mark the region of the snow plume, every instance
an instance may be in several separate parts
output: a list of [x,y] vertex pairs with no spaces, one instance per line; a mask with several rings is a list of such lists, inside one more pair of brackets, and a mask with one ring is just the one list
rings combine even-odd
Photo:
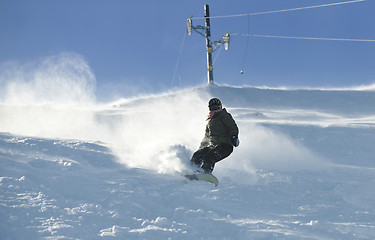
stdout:
[[[212,96],[224,100],[223,104],[231,113],[231,107],[247,106],[253,95],[248,95],[246,91],[232,92],[230,88],[202,88],[182,90],[163,94],[126,99],[105,105],[95,104],[95,78],[87,63],[80,55],[72,53],[64,53],[30,64],[20,65],[8,63],[1,66],[0,81],[1,85],[0,124],[0,132],[10,132],[15,134],[53,138],[64,138],[102,142],[112,149],[119,162],[129,167],[147,169],[162,173],[185,172],[190,168],[189,161],[193,152],[198,149],[200,143],[203,138],[208,110],[207,103]],[[230,157],[217,164],[215,174],[253,183],[257,181],[256,169],[285,170],[312,169],[318,160],[312,153],[283,134],[263,126],[252,124],[242,118],[237,118],[240,131],[241,144]],[[236,120],[236,111],[233,111],[234,116]]]
[[181,91],[159,95],[120,100],[115,104],[99,105],[95,103],[95,77],[87,63],[80,55],[73,53],[64,53],[23,65],[14,63],[1,64],[0,87],[0,132],[10,132],[16,134],[52,138],[63,138],[90,141],[100,141],[106,144],[113,150],[120,162],[130,167],[144,168],[161,172],[170,172],[187,168],[192,149],[197,149],[204,133],[205,119],[207,112],[207,98],[192,90]]
[[97,128],[94,119],[94,113],[91,109],[95,102],[95,77],[86,61],[80,55],[73,53],[62,53],[57,55],[40,59],[36,61],[23,64],[8,62],[0,65],[0,117],[0,131],[10,132],[18,134],[45,137],[83,138],[84,139],[95,137],[95,132],[93,129]]
[[284,172],[293,172],[301,170],[317,170],[322,169],[326,165],[321,157],[312,152],[304,146],[282,133],[276,130],[252,123],[238,122],[240,130],[240,146],[234,149],[233,153],[229,158],[218,163],[215,170],[217,175],[223,177],[228,177],[237,182],[245,184],[255,184],[259,179],[260,174],[257,171]]
[[95,101],[95,77],[87,63],[82,56],[72,53],[63,53],[58,55],[50,57],[31,63],[23,64],[9,63],[1,64],[0,87],[0,132],[9,132],[14,134],[52,138],[76,139],[86,141],[100,141],[112,149],[120,162],[129,167],[142,168],[160,172],[170,172],[181,171],[188,167],[191,151],[197,149],[203,136],[207,111],[207,97],[203,97],[205,93],[188,90],[151,96],[123,99],[113,103],[98,105]]
[[205,118],[207,114],[207,98],[198,93],[193,90],[187,90],[174,93],[163,95],[140,98],[121,105],[119,106],[117,110],[121,120],[116,128],[117,132],[115,151],[116,155],[119,156],[119,161],[131,167],[151,169],[163,173],[180,172],[189,168],[189,162],[192,152],[197,149],[204,135],[205,123]]
[[365,91],[375,91],[375,84],[370,84],[366,85],[360,85],[359,87],[355,87],[354,90]]
[[[181,91],[162,95],[141,98],[125,101],[113,110],[111,114],[117,114],[119,118],[118,125],[111,125],[117,130],[113,136],[115,152],[121,162],[130,167],[145,168],[165,173],[182,172],[189,168],[189,161],[193,152],[197,150],[204,135],[206,121],[205,120],[208,112],[207,103],[211,97],[220,97],[221,93],[212,94],[204,88]],[[232,101],[224,98],[223,104],[233,115],[236,120],[240,130],[240,146],[234,149],[233,154],[226,159],[216,164],[214,173],[219,177],[228,177],[238,182],[253,184],[257,182],[259,177],[258,170],[287,172],[288,171],[311,170],[321,169],[323,160],[301,144],[282,132],[244,120],[240,118],[236,119],[236,111],[231,109]],[[237,95],[235,101],[247,101],[247,96]]]
[[79,55],[75,53],[62,53],[57,55],[22,65],[21,64],[8,62],[1,65],[0,69],[2,73],[0,76],[1,91],[0,89],[1,102],[9,104],[64,104],[82,104],[93,103],[95,100],[95,92],[96,80],[87,62]]

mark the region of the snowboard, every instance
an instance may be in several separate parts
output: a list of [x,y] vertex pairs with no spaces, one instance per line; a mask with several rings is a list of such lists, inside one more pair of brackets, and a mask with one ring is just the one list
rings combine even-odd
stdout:
[[194,181],[203,181],[213,183],[216,188],[218,184],[218,180],[214,175],[210,174],[199,173],[195,174],[188,174],[183,176],[189,180]]

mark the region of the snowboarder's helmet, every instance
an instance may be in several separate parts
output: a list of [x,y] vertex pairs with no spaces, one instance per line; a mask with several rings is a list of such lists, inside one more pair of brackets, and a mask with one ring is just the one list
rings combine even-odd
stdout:
[[220,100],[217,98],[212,98],[209,102],[209,106],[208,106],[211,111],[216,110],[222,108],[222,104]]

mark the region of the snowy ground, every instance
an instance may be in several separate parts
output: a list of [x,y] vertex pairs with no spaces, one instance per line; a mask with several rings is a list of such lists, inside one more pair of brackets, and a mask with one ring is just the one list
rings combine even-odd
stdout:
[[[0,111],[0,239],[243,239],[375,239],[375,111],[375,91],[363,91],[276,90],[249,88],[210,87],[132,99],[123,99],[107,105],[82,105],[1,103]],[[191,154],[198,146],[203,135],[208,100],[211,96],[220,97],[228,111],[232,113],[240,128],[240,147],[227,159],[217,164],[213,173],[219,178],[219,186],[201,182],[186,182],[178,172],[188,171],[187,163]]]

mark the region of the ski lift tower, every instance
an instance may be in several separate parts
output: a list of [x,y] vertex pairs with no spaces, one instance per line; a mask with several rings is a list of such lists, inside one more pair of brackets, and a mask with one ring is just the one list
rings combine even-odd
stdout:
[[[187,21],[187,31],[190,36],[192,32],[192,30],[194,30],[205,38],[206,42],[207,60],[207,69],[208,83],[209,85],[214,83],[213,76],[213,72],[212,53],[216,50],[223,45],[225,45],[225,50],[229,50],[229,44],[230,34],[228,34],[228,33],[223,36],[223,40],[216,41],[212,42],[211,39],[210,22],[209,7],[208,3],[204,5],[204,10],[205,26],[198,26],[200,25],[194,26],[192,24],[192,17],[190,17]],[[204,30],[203,34],[200,30]]]

